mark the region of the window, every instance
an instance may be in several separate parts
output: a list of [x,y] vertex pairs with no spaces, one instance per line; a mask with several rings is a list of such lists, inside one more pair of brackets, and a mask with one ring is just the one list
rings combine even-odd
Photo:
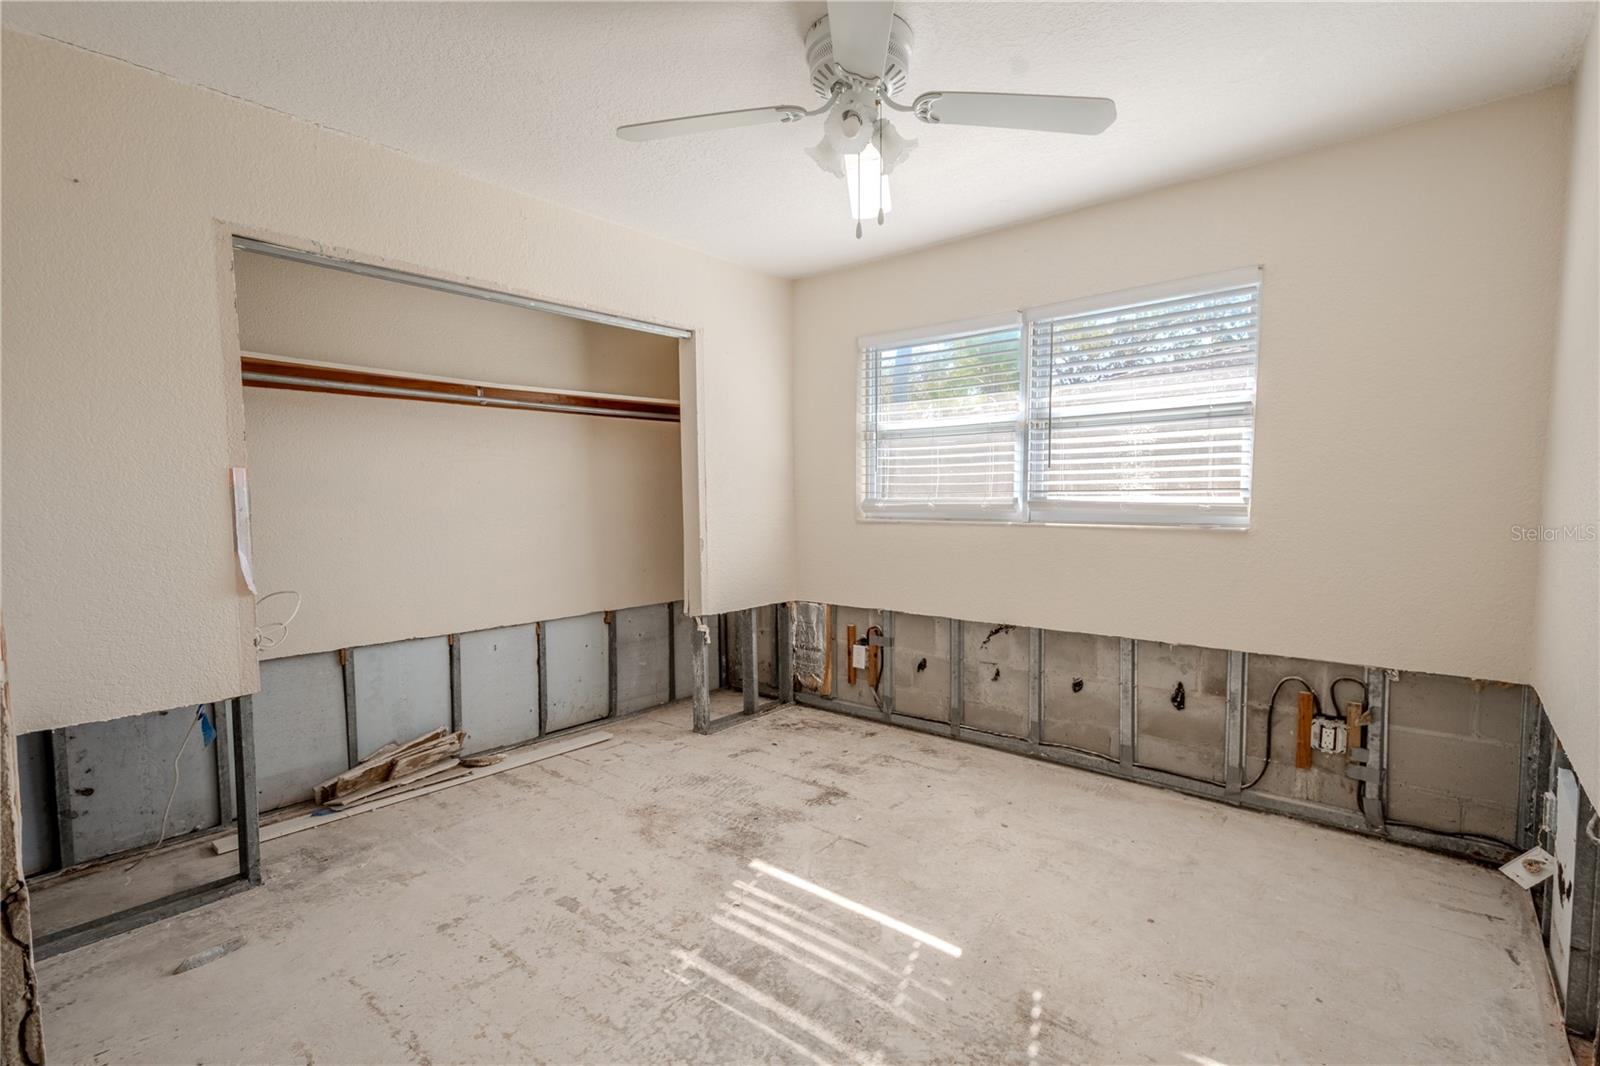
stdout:
[[1261,272],[1256,268],[1086,299],[984,321],[864,343],[861,502],[866,517],[990,518],[1041,522],[1247,526],[1249,518]]
[[862,392],[861,498],[863,513],[880,516],[1022,518],[1023,445],[1026,423],[1023,394],[1022,323],[1020,315],[1006,316],[866,342]]

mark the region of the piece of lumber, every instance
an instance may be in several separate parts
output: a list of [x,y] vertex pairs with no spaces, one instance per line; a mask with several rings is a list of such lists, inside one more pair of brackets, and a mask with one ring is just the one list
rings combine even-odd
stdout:
[[331,798],[325,805],[331,809],[342,809],[381,795],[414,786],[433,783],[443,775],[458,771],[463,774],[466,770],[456,760],[426,767],[401,777],[392,778],[351,794]]
[[1309,769],[1312,765],[1311,733],[1315,709],[1315,698],[1311,692],[1300,692],[1298,703],[1298,716],[1296,737],[1295,764],[1296,769]]
[[[264,842],[276,839],[408,800],[574,751],[612,739],[614,735],[604,732],[595,732],[538,744],[507,753],[503,761],[492,766],[472,769],[466,774],[444,781],[406,790],[400,793],[376,798],[356,806],[325,814],[309,813],[260,828],[260,840]],[[213,851],[219,855],[235,852],[238,847],[237,834],[230,833],[216,839],[211,844]]]
[[855,664],[854,649],[857,643],[857,627],[849,624],[846,628],[846,682],[853,687],[857,682],[857,668]]
[[388,779],[393,780],[410,774],[420,769],[457,756],[461,750],[465,737],[465,732],[457,732],[425,747],[399,755],[393,760]]
[[313,791],[313,799],[320,804],[336,796],[349,794],[391,778],[394,761],[445,739],[448,730],[439,728],[402,744],[386,745],[354,767],[316,786]]

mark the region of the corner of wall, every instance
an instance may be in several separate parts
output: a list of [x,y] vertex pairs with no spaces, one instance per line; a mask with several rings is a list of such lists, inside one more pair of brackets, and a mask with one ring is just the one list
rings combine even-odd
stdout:
[[1600,31],[1592,30],[1572,84],[1570,161],[1557,328],[1551,374],[1541,504],[1534,547],[1538,554],[1533,684],[1586,791],[1600,795],[1600,593],[1600,381],[1600,170],[1596,162],[1600,127]]

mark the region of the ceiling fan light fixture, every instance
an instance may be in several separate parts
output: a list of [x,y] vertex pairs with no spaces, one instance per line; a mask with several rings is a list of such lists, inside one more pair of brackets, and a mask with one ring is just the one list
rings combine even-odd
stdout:
[[892,209],[888,180],[883,164],[883,158],[870,141],[860,152],[843,157],[847,189],[853,219],[859,222],[871,219],[880,219]]
[[895,0],[828,0],[829,13],[813,23],[804,40],[812,87],[824,101],[812,110],[788,104],[685,116],[620,126],[617,134],[625,140],[639,141],[765,124],[787,124],[825,114],[823,139],[806,153],[828,174],[845,179],[857,238],[863,236],[861,222],[874,217],[881,226],[891,205],[887,176],[917,147],[882,117],[886,107],[929,125],[981,127],[1085,135],[1102,134],[1118,117],[1114,101],[1101,97],[981,92],[924,92],[907,105],[894,99],[907,85],[912,36],[908,23],[894,12]]

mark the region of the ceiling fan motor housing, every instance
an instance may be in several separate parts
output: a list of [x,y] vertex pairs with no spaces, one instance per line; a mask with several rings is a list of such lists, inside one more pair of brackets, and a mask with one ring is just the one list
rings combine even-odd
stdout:
[[[806,54],[812,86],[819,96],[825,99],[831,96],[837,84],[850,84],[849,74],[857,75],[859,79],[871,80],[873,72],[845,72],[835,62],[828,16],[822,16],[808,31],[805,40]],[[897,15],[893,17],[883,79],[884,86],[890,96],[897,96],[906,89],[913,36],[910,25]]]

